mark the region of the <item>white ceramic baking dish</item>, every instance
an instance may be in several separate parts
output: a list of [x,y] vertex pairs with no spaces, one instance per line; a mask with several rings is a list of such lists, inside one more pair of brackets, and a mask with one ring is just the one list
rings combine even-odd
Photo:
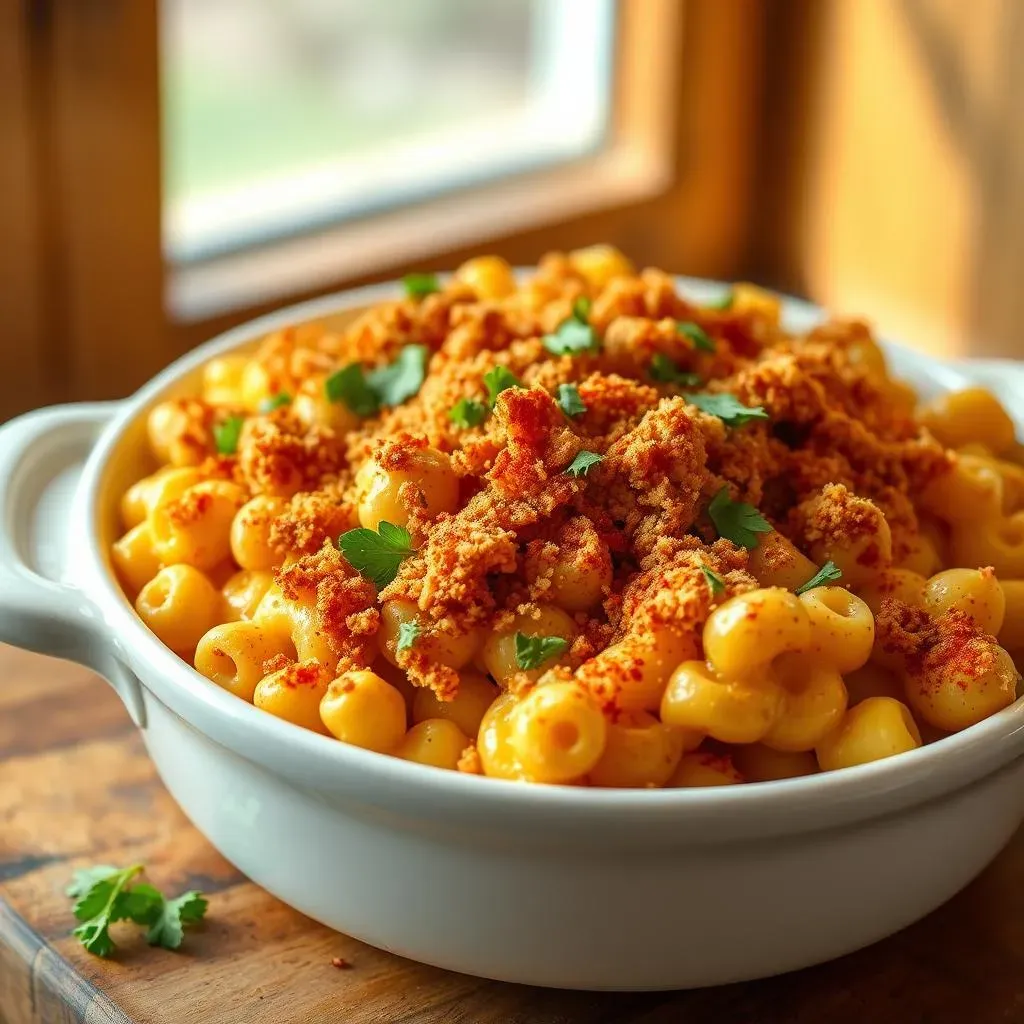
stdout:
[[[143,626],[113,578],[107,551],[117,532],[118,497],[145,469],[143,414],[156,400],[193,389],[200,366],[212,356],[248,344],[279,325],[351,311],[398,293],[390,286],[351,292],[288,309],[230,332],[182,358],[125,402],[59,406],[31,413],[0,428],[0,640],[88,664],[111,681],[138,727],[165,784],[193,822],[230,861],[269,891],[317,920],[382,948],[446,968],[509,981],[576,988],[649,989],[703,986],[774,974],[832,958],[880,939],[928,913],[970,881],[1009,839],[1024,815],[1024,701],[952,738],[899,757],[832,774],[754,785],[695,790],[621,791],[532,786],[439,771],[358,749],[289,725],[231,696],[178,659]],[[1007,363],[948,365],[889,345],[894,370],[927,393],[983,379],[1019,408],[1024,390],[1021,371]],[[817,318],[813,308],[789,301],[785,317],[795,327]],[[697,297],[714,295],[721,286],[683,279],[681,286]]]

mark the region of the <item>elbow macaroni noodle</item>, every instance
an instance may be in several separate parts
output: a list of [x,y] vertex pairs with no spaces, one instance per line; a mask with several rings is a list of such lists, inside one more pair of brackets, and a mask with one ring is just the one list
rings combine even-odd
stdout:
[[[860,765],[914,749],[998,713],[1017,696],[1016,654],[1024,654],[1024,466],[1011,419],[993,396],[979,387],[941,396],[914,414],[911,390],[889,377],[882,352],[860,325],[829,325],[801,340],[782,333],[777,299],[750,285],[734,285],[728,309],[690,305],[660,271],[637,272],[617,249],[597,246],[545,259],[536,277],[520,285],[503,259],[482,256],[463,265],[443,290],[370,310],[340,334],[310,324],[267,337],[256,353],[223,355],[205,365],[199,396],[159,402],[147,416],[148,444],[159,467],[120,498],[123,533],[111,548],[112,565],[140,617],[159,639],[213,683],[270,714],[323,736],[431,767],[534,783],[626,788],[720,786],[786,779]],[[894,447],[917,445],[931,468],[904,497],[858,492],[856,478],[820,471],[789,503],[763,488],[764,526],[736,536],[701,511],[722,487],[729,501],[748,493],[718,453],[744,434],[777,446],[771,458],[817,467],[803,441],[829,414],[794,389],[749,424],[682,400],[721,355],[735,397],[749,408],[758,400],[751,350],[783,359],[839,359],[835,389],[865,381],[879,398],[863,415],[863,432]],[[338,536],[354,529],[377,545],[390,527],[409,540],[382,554],[383,578],[338,554]],[[394,360],[410,339],[438,353],[423,378],[406,387]],[[345,367],[364,391],[337,398],[337,371]],[[575,477],[560,470],[583,451],[598,457]],[[827,562],[832,575],[807,588]]]

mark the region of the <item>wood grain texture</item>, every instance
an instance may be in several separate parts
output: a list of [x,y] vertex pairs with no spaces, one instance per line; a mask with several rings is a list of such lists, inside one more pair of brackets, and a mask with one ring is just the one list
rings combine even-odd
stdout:
[[50,176],[42,161],[38,117],[40,98],[37,91],[38,31],[34,31],[28,3],[0,3],[0,207],[0,321],[4,325],[0,345],[0,420],[63,397],[59,333],[53,330],[52,304],[44,301],[45,286],[54,282],[44,280],[47,215],[41,198]]
[[[315,1024],[332,1021],[415,1024],[442,1022],[561,1024],[670,1024],[723,1024],[734,1021],[785,1024],[915,1024],[992,1024],[1024,1018],[1024,839],[1019,835],[979,880],[928,919],[869,949],[830,964],[766,981],[677,994],[595,994],[542,990],[477,980],[400,959],[328,930],[286,907],[241,876],[190,826],[158,780],[135,731],[109,688],[80,668],[0,647],[0,1024]],[[118,958],[105,962],[87,955],[67,933],[73,923],[63,890],[73,870],[91,863],[144,861],[151,881],[172,892],[198,886],[211,897],[207,923],[190,933],[180,953],[150,949],[133,926],[115,925]],[[331,967],[334,956],[351,962],[349,971]]]
[[880,331],[945,357],[992,355],[1019,357],[1024,349],[1024,293],[1019,284],[1024,248],[1024,121],[1019,114],[1024,93],[1024,4],[1010,0],[772,0],[767,51],[770,55],[762,95],[759,193],[752,274],[761,281],[803,294],[843,315],[870,316]]

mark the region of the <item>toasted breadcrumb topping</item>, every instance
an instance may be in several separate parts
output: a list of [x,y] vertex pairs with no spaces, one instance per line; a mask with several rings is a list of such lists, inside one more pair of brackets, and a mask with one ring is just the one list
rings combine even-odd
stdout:
[[[356,361],[368,371],[390,364],[405,345],[425,345],[430,355],[426,377],[414,396],[345,430],[307,424],[287,406],[247,418],[237,455],[216,457],[209,427],[224,411],[191,399],[184,403],[182,441],[252,493],[281,496],[288,504],[269,526],[269,543],[288,560],[276,575],[284,596],[310,605],[312,626],[346,665],[367,667],[375,656],[382,601],[413,601],[429,630],[455,637],[481,627],[492,631],[549,601],[556,565],[597,571],[606,582],[594,606],[572,615],[577,631],[566,657],[574,676],[609,703],[639,670],[630,645],[649,643],[652,631],[667,630],[699,658],[701,630],[714,604],[702,566],[719,576],[727,597],[756,588],[745,549],[716,535],[705,509],[724,486],[733,501],[749,503],[799,548],[848,543],[871,533],[883,515],[891,530],[894,564],[918,538],[918,519],[911,497],[950,469],[954,458],[922,429],[865,352],[879,352],[865,323],[833,320],[799,336],[783,331],[774,315],[757,308],[713,309],[696,304],[679,291],[673,278],[655,269],[615,278],[596,288],[561,254],[552,254],[510,296],[479,300],[472,288],[456,282],[422,298],[380,303],[345,323],[306,324],[272,334],[254,354],[268,393],[292,393]],[[339,535],[358,525],[359,469],[368,460],[398,473],[426,446],[446,454],[459,481],[458,507],[433,514],[414,483],[398,493],[415,550],[381,592],[349,566],[336,547]],[[878,622],[886,644],[907,657],[929,658],[968,638],[956,614],[936,621],[888,598]],[[730,394],[768,415],[735,429],[686,400],[693,387],[656,379],[651,368],[656,355],[699,380],[699,390]],[[599,350],[554,355],[543,340],[567,319],[581,296],[591,300],[588,320],[600,342]],[[448,699],[458,691],[458,672],[413,648],[401,662],[411,682]],[[487,415],[475,426],[460,428],[448,414],[462,398],[484,404]],[[483,376],[498,366],[507,369],[521,384],[500,392],[492,408]],[[570,419],[557,404],[558,386],[573,383],[587,411]],[[602,457],[585,475],[569,476],[565,469],[581,451]],[[713,342],[714,352],[698,348],[679,323],[695,323]],[[860,560],[882,570],[890,554],[868,544]],[[595,660],[604,649],[627,640],[616,662]],[[479,772],[479,756],[471,746],[458,767]]]

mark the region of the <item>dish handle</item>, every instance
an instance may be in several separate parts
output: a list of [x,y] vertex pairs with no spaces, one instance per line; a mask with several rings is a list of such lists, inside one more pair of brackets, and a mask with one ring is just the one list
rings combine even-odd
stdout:
[[136,726],[145,724],[140,683],[121,661],[99,609],[73,581],[75,534],[73,494],[89,451],[119,406],[116,402],[60,405],[31,412],[0,426],[0,640],[21,648],[81,663],[107,678],[121,698]]

